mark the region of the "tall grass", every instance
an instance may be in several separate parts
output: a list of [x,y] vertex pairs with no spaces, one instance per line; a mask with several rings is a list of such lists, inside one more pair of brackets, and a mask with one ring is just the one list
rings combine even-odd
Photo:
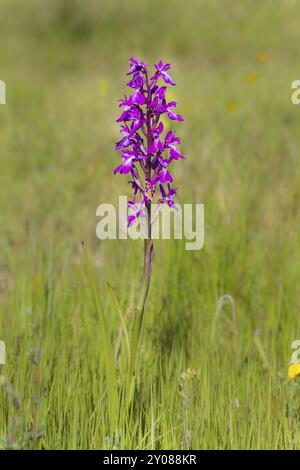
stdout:
[[[0,369],[0,447],[9,448],[93,449],[98,448],[141,449],[299,448],[299,387],[286,379],[292,341],[299,338],[299,286],[300,268],[299,245],[299,143],[298,108],[290,104],[290,83],[297,78],[298,3],[261,1],[254,10],[252,1],[226,1],[223,9],[218,1],[164,2],[100,2],[77,2],[66,26],[61,2],[1,1],[0,27],[1,79],[7,83],[7,104],[0,107],[0,339],[6,342],[7,364]],[[186,118],[182,139],[187,160],[176,173],[181,201],[205,203],[205,248],[199,252],[187,252],[180,240],[157,242],[136,377],[134,398],[129,412],[124,403],[124,385],[128,380],[130,332],[139,291],[143,248],[140,242],[125,240],[99,242],[95,234],[97,205],[102,202],[116,203],[119,193],[128,194],[126,182],[113,176],[118,97],[123,93],[121,74],[126,72],[127,57],[135,53],[151,63],[161,57],[175,64],[179,110]],[[84,261],[80,241],[86,239],[91,261]],[[268,58],[260,62],[261,52]]]

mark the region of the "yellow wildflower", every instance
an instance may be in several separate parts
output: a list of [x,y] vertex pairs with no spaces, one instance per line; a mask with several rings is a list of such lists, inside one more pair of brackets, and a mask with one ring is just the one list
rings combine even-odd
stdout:
[[261,52],[257,55],[256,60],[259,63],[263,63],[267,61],[268,60],[268,56],[265,52]]
[[293,363],[295,364],[290,364],[288,370],[288,375],[289,379],[293,380],[294,379],[300,376],[300,363]]
[[254,84],[256,82],[257,78],[255,74],[251,73],[250,73],[245,76],[245,82],[248,84]]
[[239,105],[238,101],[234,100],[233,100],[229,102],[228,105],[227,110],[228,108],[228,112],[233,113],[236,111]]

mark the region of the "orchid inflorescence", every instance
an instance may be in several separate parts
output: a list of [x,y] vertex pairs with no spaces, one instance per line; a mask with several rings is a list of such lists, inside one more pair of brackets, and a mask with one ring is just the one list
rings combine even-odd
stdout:
[[129,210],[128,225],[133,224],[137,218],[144,215],[145,211],[151,204],[158,187],[159,189],[157,201],[159,206],[164,203],[171,207],[176,207],[173,199],[178,189],[170,187],[173,179],[169,171],[169,166],[172,161],[185,158],[180,152],[177,147],[181,140],[171,129],[163,137],[164,125],[160,117],[165,114],[172,121],[183,121],[182,116],[173,112],[176,105],[175,101],[166,102],[166,96],[167,86],[157,85],[160,78],[168,85],[176,85],[168,73],[171,66],[160,61],[154,66],[156,70],[153,76],[149,77],[146,63],[132,57],[129,61],[130,69],[127,75],[131,76],[128,86],[134,90],[130,96],[120,100],[120,107],[124,109],[117,122],[121,123],[122,138],[116,145],[116,150],[121,151],[122,163],[115,169],[113,173],[131,174],[132,178],[130,182],[134,193],[132,199],[128,201]]

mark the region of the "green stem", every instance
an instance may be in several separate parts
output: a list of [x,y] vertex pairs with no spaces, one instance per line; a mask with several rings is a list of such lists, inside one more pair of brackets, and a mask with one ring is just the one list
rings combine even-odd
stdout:
[[[150,185],[149,190],[150,197],[147,206],[147,232],[144,244],[144,264],[140,298],[134,316],[131,345],[131,353],[129,369],[129,385],[127,388],[127,406],[130,406],[134,394],[137,366],[138,353],[141,341],[143,330],[144,316],[145,306],[149,289],[151,276],[153,255],[153,242],[151,238],[151,205],[152,193]],[[147,72],[146,73],[146,84],[148,93],[146,122],[147,132],[147,146],[150,147],[153,142],[152,131],[152,121],[150,104],[151,100],[151,92]],[[145,164],[145,170],[146,190],[147,188],[147,182],[151,182],[151,157],[150,155]]]
[[129,379],[130,383],[127,398],[127,405],[130,405],[132,398],[134,394],[136,373],[137,365],[138,353],[141,341],[143,330],[144,316],[145,306],[148,294],[150,284],[153,258],[153,242],[151,238],[151,205],[147,206],[148,216],[148,238],[145,239],[144,246],[144,265],[142,281],[140,298],[135,312],[133,325],[131,347],[131,354],[129,372]]

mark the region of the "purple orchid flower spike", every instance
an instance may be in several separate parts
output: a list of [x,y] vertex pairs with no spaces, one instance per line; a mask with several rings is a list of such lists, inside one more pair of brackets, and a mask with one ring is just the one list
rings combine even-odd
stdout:
[[[172,101],[168,102],[166,98],[167,85],[175,86],[175,83],[168,72],[171,67],[170,63],[165,63],[161,60],[154,65],[156,72],[149,78],[147,66],[144,62],[132,56],[129,60],[130,68],[127,74],[130,78],[128,85],[132,90],[132,94],[120,100],[119,106],[122,110],[121,114],[117,121],[121,124],[122,139],[116,143],[116,150],[121,152],[122,164],[115,169],[113,173],[131,174],[132,178],[130,182],[134,191],[134,198],[128,203],[129,208],[128,225],[133,223],[147,211],[150,217],[151,211],[151,205],[157,192],[160,203],[165,203],[170,206],[176,191],[168,187],[174,181],[169,169],[172,162],[185,158],[178,149],[180,142],[174,131],[169,131],[163,137],[164,127],[160,117],[165,114],[172,121],[183,122],[183,117],[175,112],[176,102]],[[159,84],[161,79],[166,85]],[[166,199],[165,194],[170,195]]]
[[133,190],[133,197],[128,203],[129,210],[128,225],[133,225],[141,216],[146,218],[147,231],[144,252],[144,265],[141,294],[134,319],[132,338],[132,351],[130,369],[129,373],[134,375],[136,355],[141,335],[144,309],[150,283],[153,253],[153,243],[151,239],[151,206],[156,197],[158,205],[166,204],[172,208],[176,208],[174,198],[177,192],[177,188],[172,188],[173,178],[170,172],[170,167],[175,161],[185,158],[178,148],[181,139],[171,130],[164,135],[164,126],[161,120],[162,115],[166,115],[170,121],[183,122],[183,117],[175,112],[176,102],[172,101],[168,102],[166,98],[168,84],[175,87],[175,83],[168,72],[171,67],[170,63],[165,63],[161,60],[154,65],[155,69],[154,74],[149,78],[147,64],[132,56],[129,60],[130,68],[127,74],[130,78],[128,85],[132,91],[131,95],[120,100],[121,114],[117,121],[121,126],[122,137],[116,144],[116,150],[121,152],[122,163],[114,169],[114,173],[126,174],[131,175],[130,184]]

